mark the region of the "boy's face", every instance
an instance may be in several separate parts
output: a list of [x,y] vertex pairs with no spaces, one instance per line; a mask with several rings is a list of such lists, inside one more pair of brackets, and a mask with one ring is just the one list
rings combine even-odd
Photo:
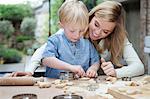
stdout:
[[70,24],[66,24],[60,23],[62,28],[63,28],[66,36],[71,42],[76,42],[82,37],[86,30],[86,26],[85,28],[82,28],[77,25]]

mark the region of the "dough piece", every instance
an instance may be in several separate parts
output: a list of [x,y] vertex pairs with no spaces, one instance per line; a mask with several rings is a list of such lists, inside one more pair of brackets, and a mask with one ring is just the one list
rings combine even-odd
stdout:
[[[99,94],[102,98],[103,99],[114,99],[114,97],[112,95],[108,94]],[[98,99],[99,99],[99,98],[98,97]]]
[[110,81],[110,82],[114,83],[118,80],[117,79],[116,77],[112,77],[110,76],[106,78],[106,81]]
[[136,90],[130,90],[132,89],[128,90],[125,92],[129,95],[135,95],[136,94]]
[[131,81],[125,84],[128,86],[139,86],[139,84],[138,83],[134,81]]
[[54,87],[57,88],[62,88],[66,87],[66,83],[60,83],[62,84],[58,84]]
[[37,84],[39,87],[40,88],[47,88],[51,87],[51,83],[49,82],[37,82]]
[[66,84],[67,86],[71,86],[75,83],[71,82],[67,82]]
[[67,94],[76,94],[76,93],[66,90],[64,90],[64,93]]
[[81,87],[72,86],[70,87],[65,91],[67,91],[71,93],[82,93],[87,92],[85,93],[89,92],[85,89]]
[[59,79],[55,80],[51,83],[54,84],[56,85],[61,83],[61,80]]
[[147,81],[141,81],[141,84],[144,85],[150,83]]
[[128,90],[125,92],[129,95],[142,94],[142,91],[140,90],[130,90],[132,89]]
[[63,88],[67,86],[71,86],[75,83],[71,82],[69,82],[69,80],[56,80],[52,83],[55,84],[55,88]]
[[95,83],[97,82],[93,79],[90,79],[89,82],[90,84]]
[[61,80],[61,83],[68,83],[70,81],[68,80]]
[[126,92],[127,89],[125,88],[119,88],[117,89],[121,92]]
[[91,79],[87,77],[83,77],[78,80],[84,81],[87,81]]
[[143,81],[145,81],[149,83],[150,83],[150,76],[145,76],[144,78],[143,76]]
[[142,91],[138,89],[136,91],[137,94],[142,94]]
[[64,91],[68,89],[69,87],[70,86],[67,86],[63,87],[63,89]]

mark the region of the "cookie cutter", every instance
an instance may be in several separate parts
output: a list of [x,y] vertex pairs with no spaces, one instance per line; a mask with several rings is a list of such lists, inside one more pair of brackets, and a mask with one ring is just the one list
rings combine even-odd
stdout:
[[19,94],[12,97],[12,99],[37,99],[37,95],[35,94],[31,94],[25,93],[27,94]]
[[65,71],[67,72],[63,71],[65,72],[60,72],[59,79],[62,80],[74,80],[74,73],[73,72]]
[[132,77],[122,77],[122,79],[121,77],[122,81],[131,81]]

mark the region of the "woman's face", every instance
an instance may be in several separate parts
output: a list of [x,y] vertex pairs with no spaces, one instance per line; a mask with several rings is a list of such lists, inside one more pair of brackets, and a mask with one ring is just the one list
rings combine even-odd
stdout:
[[91,39],[92,40],[96,40],[105,38],[110,34],[112,33],[116,25],[116,23],[114,22],[109,22],[99,18],[93,17],[89,25],[89,36]]

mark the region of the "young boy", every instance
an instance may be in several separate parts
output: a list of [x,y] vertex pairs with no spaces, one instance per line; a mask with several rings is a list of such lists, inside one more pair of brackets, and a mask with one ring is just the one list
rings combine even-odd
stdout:
[[88,15],[88,11],[86,7],[81,1],[73,0],[69,0],[65,2],[64,2],[60,8],[58,14],[59,12],[59,23],[62,29],[60,32],[60,30],[49,38],[44,52],[43,55],[42,61],[43,65],[47,66],[45,75],[50,78],[59,78],[59,74],[64,70],[66,70],[71,71],[75,73],[79,76],[84,76],[86,71],[87,76],[92,77],[96,76],[98,68],[99,68],[99,56],[96,50],[93,45],[92,45],[88,39],[84,39],[83,36],[86,31],[88,27],[89,21]]

